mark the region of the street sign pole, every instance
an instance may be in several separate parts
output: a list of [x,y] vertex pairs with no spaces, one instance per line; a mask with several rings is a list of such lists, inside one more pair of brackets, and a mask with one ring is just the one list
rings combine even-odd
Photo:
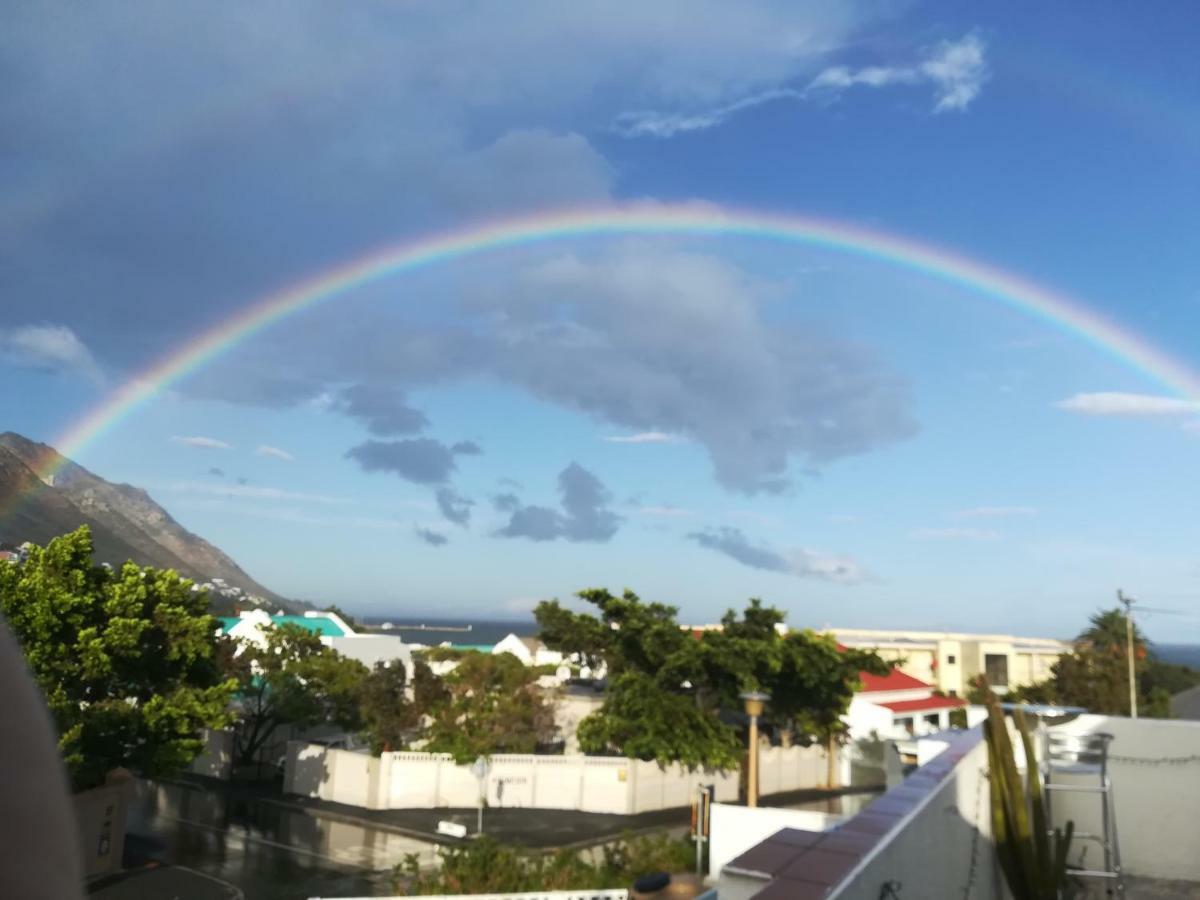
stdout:
[[472,769],[473,773],[477,779],[479,788],[478,793],[477,826],[476,836],[483,834],[483,812],[486,793],[486,781],[489,769],[489,764],[487,758],[480,756],[474,763]]

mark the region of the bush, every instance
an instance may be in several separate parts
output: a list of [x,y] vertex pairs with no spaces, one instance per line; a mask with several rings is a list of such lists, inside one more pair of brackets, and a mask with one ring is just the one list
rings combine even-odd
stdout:
[[467,844],[439,849],[442,865],[439,871],[423,872],[419,869],[417,854],[411,854],[395,869],[395,889],[409,895],[503,893],[555,890],[601,889],[628,887],[640,876],[654,872],[677,872],[689,870],[694,861],[694,845],[687,839],[673,839],[663,835],[624,838],[604,847],[599,861],[588,860],[581,851],[564,849],[548,854],[529,851],[501,843],[486,834]]

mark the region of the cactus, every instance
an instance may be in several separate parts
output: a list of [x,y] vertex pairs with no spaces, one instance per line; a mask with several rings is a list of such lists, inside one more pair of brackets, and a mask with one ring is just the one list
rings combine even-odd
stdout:
[[1026,771],[1023,781],[1016,765],[1013,747],[1003,712],[995,695],[989,690],[986,697],[988,717],[984,724],[984,732],[987,739],[993,839],[1005,878],[1016,900],[1056,900],[1065,896],[1068,889],[1067,856],[1074,829],[1072,821],[1064,829],[1049,830],[1034,748],[1025,715],[1021,710],[1014,710],[1013,717],[1025,751]]

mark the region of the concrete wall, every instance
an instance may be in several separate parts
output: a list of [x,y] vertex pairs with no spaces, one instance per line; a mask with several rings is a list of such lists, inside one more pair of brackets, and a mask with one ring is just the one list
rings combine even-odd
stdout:
[[768,807],[753,808],[722,803],[713,803],[711,813],[709,856],[709,876],[716,879],[727,862],[784,828],[791,828],[809,831],[824,831],[830,829],[845,818],[839,815],[815,811]]
[[76,794],[72,798],[79,838],[79,845],[84,876],[88,878],[120,871],[126,830],[126,823],[132,787],[128,781],[119,781]]
[[[971,896],[972,900],[1003,900],[1007,897],[990,838],[990,804],[986,774],[987,758],[986,744],[980,739],[943,780],[931,782],[910,777],[897,791],[925,791],[914,808],[880,842],[862,858],[855,869],[829,895],[838,900],[879,900],[888,882],[899,883],[893,896],[931,898]],[[881,809],[887,804],[890,792],[878,800]],[[873,807],[867,806],[862,815],[870,816]]]
[[[1116,816],[1123,868],[1132,875],[1200,882],[1200,831],[1197,827],[1197,816],[1200,811],[1200,723],[1176,720],[1156,720],[1086,715],[1053,730],[1075,734],[1106,732],[1114,736],[1110,749]],[[1068,818],[1074,820],[1077,831],[1100,832],[1099,801],[1095,795],[1070,795],[1060,792],[1052,795],[1053,822],[1060,827]],[[1096,776],[1053,776],[1057,780],[1096,784]],[[1086,851],[1089,868],[1100,860],[1099,848],[1094,844]],[[1081,842],[1071,852],[1072,863],[1077,863],[1085,843]]]
[[[492,757],[484,788],[486,800],[490,807],[568,809],[602,813],[629,814],[691,805],[700,784],[712,784],[718,801],[737,801],[740,773],[690,772],[677,764],[662,768],[655,763],[616,757],[499,755]],[[470,808],[478,804],[480,786],[470,766],[457,766],[449,755],[407,752],[386,753],[379,757],[293,741],[288,747],[284,792],[373,809],[430,808]],[[766,748],[760,755],[763,794],[820,786],[825,779],[825,754],[820,748]]]
[[189,765],[190,773],[223,780],[229,780],[232,771],[233,761],[233,733],[229,730],[205,730],[203,737],[206,744],[200,755]]

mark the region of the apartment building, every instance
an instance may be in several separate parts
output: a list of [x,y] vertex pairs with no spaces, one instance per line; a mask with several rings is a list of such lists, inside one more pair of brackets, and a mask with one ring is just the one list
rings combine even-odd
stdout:
[[884,659],[895,662],[902,672],[931,685],[951,696],[965,696],[972,679],[983,673],[998,694],[1009,688],[1042,681],[1050,676],[1052,665],[1059,655],[1070,650],[1070,643],[1054,639],[1022,637],[1007,635],[850,628],[831,628],[823,630],[844,646],[875,650]]

